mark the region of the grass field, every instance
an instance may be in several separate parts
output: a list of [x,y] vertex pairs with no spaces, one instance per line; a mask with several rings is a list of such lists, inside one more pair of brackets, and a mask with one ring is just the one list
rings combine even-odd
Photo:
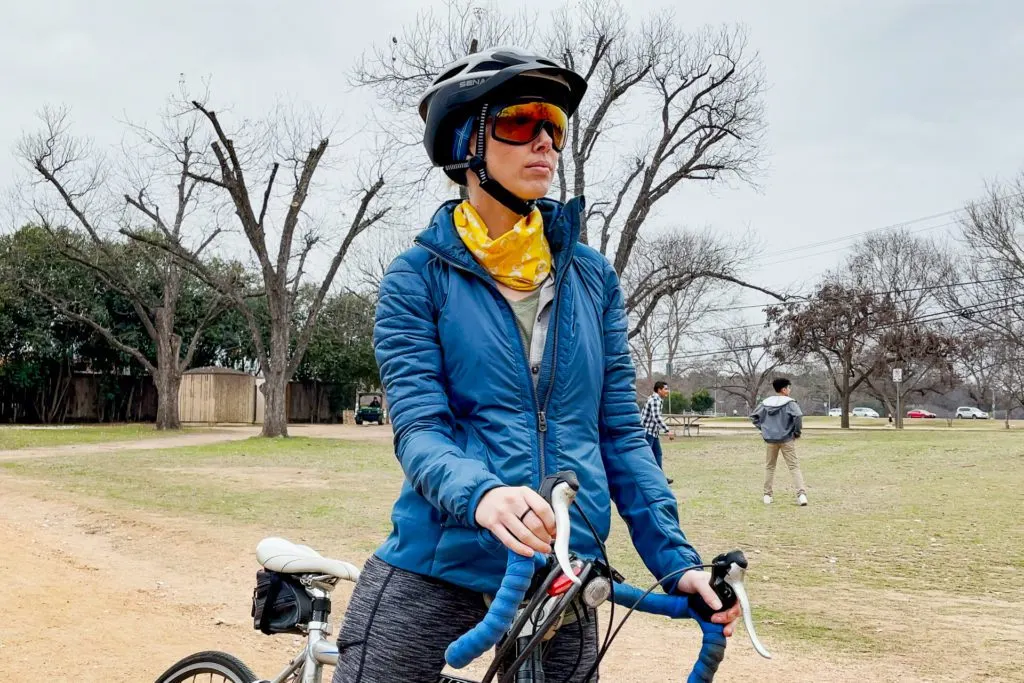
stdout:
[[[0,450],[11,450],[36,447],[53,447],[69,445],[113,442],[167,436],[170,432],[159,432],[150,424],[136,424],[109,425],[39,426],[0,426]],[[197,431],[189,428],[190,432]]]
[[[762,505],[763,445],[754,435],[691,438],[665,443],[667,473],[675,478],[683,528],[705,558],[734,547],[743,548],[752,562],[750,588],[765,641],[849,657],[884,657],[927,678],[973,661],[983,647],[987,655],[972,670],[980,676],[1024,676],[1018,638],[967,626],[975,620],[997,622],[1020,608],[1024,595],[1020,580],[1024,571],[1024,439],[1017,433],[991,429],[979,433],[956,430],[809,432],[799,444],[812,505],[796,507],[788,472],[780,459],[776,482],[776,504]],[[390,529],[388,514],[402,477],[388,443],[295,439],[266,441],[252,440],[181,449],[0,462],[1,471],[47,481],[65,491],[111,499],[124,505],[221,523],[256,525],[270,533],[295,533],[311,544],[368,554]],[[649,576],[629,544],[625,526],[616,519],[611,547],[613,563],[636,584],[649,583]]]

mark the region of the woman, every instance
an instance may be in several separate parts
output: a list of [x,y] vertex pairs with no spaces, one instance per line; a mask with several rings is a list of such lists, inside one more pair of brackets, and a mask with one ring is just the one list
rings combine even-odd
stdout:
[[[555,525],[551,508],[534,490],[546,474],[573,469],[581,484],[577,500],[603,539],[609,531],[611,500],[628,523],[635,546],[652,573],[660,577],[701,560],[680,530],[675,501],[644,437],[637,410],[622,298],[616,274],[603,255],[578,242],[582,198],[563,205],[546,199],[571,117],[586,91],[585,79],[549,60],[511,48],[476,53],[449,66],[422,97],[419,110],[426,125],[424,140],[430,160],[468,190],[468,201],[443,203],[414,247],[394,261],[382,283],[373,339],[395,432],[396,453],[407,477],[392,514],[393,532],[366,565],[339,634],[340,660],[334,683],[436,683],[444,663],[444,647],[483,618],[486,595],[497,591],[506,560],[480,544],[480,529],[486,529],[517,553],[549,552]],[[544,667],[550,680],[581,681],[597,654],[597,617],[591,613],[560,629],[548,648]],[[665,590],[701,594],[713,607],[721,607],[705,572],[691,571],[665,582]],[[571,547],[579,556],[598,557],[598,544],[585,532],[573,534]],[[738,608],[715,616],[730,635]],[[582,520],[574,517],[574,528],[584,530]]]

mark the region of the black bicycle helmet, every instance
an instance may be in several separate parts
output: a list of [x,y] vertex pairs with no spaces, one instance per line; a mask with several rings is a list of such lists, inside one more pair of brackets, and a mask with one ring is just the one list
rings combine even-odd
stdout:
[[[570,117],[575,113],[587,88],[586,80],[578,74],[545,57],[529,53],[519,48],[505,47],[483,50],[469,55],[447,66],[422,95],[419,104],[419,114],[425,123],[424,144],[431,162],[442,169],[455,183],[466,184],[466,169],[478,174],[483,189],[520,215],[528,214],[533,205],[513,195],[487,175],[484,154],[486,136],[482,134],[488,106],[507,98],[535,97],[561,106]],[[468,161],[464,158],[456,158],[455,131],[466,126],[467,121],[474,121],[479,133],[474,156]]]

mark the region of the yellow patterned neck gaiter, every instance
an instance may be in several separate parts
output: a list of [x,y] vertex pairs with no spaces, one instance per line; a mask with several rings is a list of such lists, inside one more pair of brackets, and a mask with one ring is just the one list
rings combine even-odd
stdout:
[[495,240],[490,239],[486,226],[476,210],[467,200],[455,208],[453,216],[455,227],[464,244],[477,261],[501,284],[518,291],[530,291],[541,285],[550,272],[552,260],[550,248],[544,233],[543,219],[540,210],[536,208],[527,216],[519,220],[511,230]]

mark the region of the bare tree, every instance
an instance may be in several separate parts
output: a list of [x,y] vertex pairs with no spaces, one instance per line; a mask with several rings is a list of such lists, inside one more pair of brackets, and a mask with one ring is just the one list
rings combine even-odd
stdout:
[[835,272],[824,277],[814,293],[807,301],[773,306],[767,309],[768,322],[778,328],[775,344],[780,354],[791,352],[800,355],[812,355],[825,366],[840,397],[842,408],[841,427],[849,428],[850,399],[853,392],[864,383],[871,374],[877,372],[879,359],[873,333],[896,321],[898,317],[890,299],[881,296],[862,283],[852,282]]
[[[898,323],[876,334],[876,351],[878,359],[874,372],[868,375],[865,385],[870,395],[880,401],[894,418],[895,427],[903,427],[903,410],[897,410],[897,406],[906,407],[908,399],[915,396],[937,395],[952,386],[956,380],[955,373],[955,361],[959,340],[943,331],[941,327],[932,327],[928,324],[910,324]],[[902,382],[895,383],[891,371],[894,367],[902,370]]]
[[[875,372],[865,378],[865,388],[870,395],[884,405],[899,429],[903,423],[903,412],[896,405],[906,405],[907,398],[937,393],[951,385],[954,380],[953,369],[958,340],[943,324],[946,312],[941,307],[937,293],[950,276],[946,257],[934,242],[904,229],[870,235],[857,245],[847,262],[847,270],[888,299],[896,315],[892,324],[880,327],[872,333],[879,359]],[[903,380],[899,383],[893,382],[892,369],[902,369]]]
[[631,352],[635,362],[639,367],[643,376],[649,379],[655,375],[655,361],[664,360],[662,354],[668,334],[668,329],[665,320],[665,316],[662,314],[649,317],[647,321],[629,341]]
[[[371,168],[358,179],[362,187],[353,193],[351,211],[331,212],[330,219],[318,219],[306,202],[317,187],[314,181],[331,147],[328,134],[316,118],[280,108],[264,121],[244,121],[235,132],[229,132],[219,114],[203,102],[193,101],[181,115],[196,117],[208,130],[212,139],[202,165],[190,171],[188,177],[219,194],[232,209],[261,274],[269,317],[269,338],[265,338],[258,320],[237,277],[226,278],[208,268],[193,251],[169,234],[159,244],[231,302],[245,317],[265,380],[266,413],[261,434],[268,437],[287,436],[287,385],[301,361],[326,296],[355,239],[389,214],[383,191],[389,162],[388,154],[377,154]],[[311,259],[327,247],[331,257],[320,277],[309,283]],[[299,295],[304,283],[313,285],[314,296],[299,307]],[[329,240],[334,234],[342,237],[331,246]],[[137,239],[146,239],[136,233],[128,233]]]
[[[677,296],[677,313],[682,314],[682,321],[693,324],[707,313],[711,296],[722,293],[731,285],[746,285],[739,277],[739,272],[751,253],[750,241],[744,237],[725,239],[719,234],[709,229],[700,232],[676,233],[640,241],[634,251],[631,265],[622,276],[626,310],[631,316],[630,338],[636,335],[658,309],[663,299]],[[692,312],[685,313],[692,306]]]
[[178,396],[182,373],[189,367],[207,324],[222,310],[221,298],[212,296],[206,313],[184,343],[177,310],[187,275],[172,257],[159,250],[141,247],[126,254],[126,244],[116,242],[118,231],[128,228],[147,234],[162,234],[182,244],[191,244],[191,251],[199,261],[218,230],[201,227],[194,218],[201,204],[201,189],[194,177],[197,137],[196,127],[184,121],[167,120],[163,138],[156,139],[141,129],[132,129],[138,146],[125,155],[118,167],[111,166],[90,144],[71,135],[67,110],[44,109],[41,114],[42,130],[22,138],[17,151],[37,180],[24,196],[38,223],[50,234],[52,247],[66,258],[92,270],[104,286],[128,299],[155,350],[128,338],[109,327],[67,288],[46,288],[39,272],[26,274],[25,284],[67,317],[90,326],[113,347],[133,358],[153,377],[158,397],[156,429],[179,429]]
[[682,351],[687,341],[695,337],[698,324],[706,315],[711,305],[709,295],[703,291],[708,282],[701,281],[693,287],[694,291],[682,290],[663,300],[654,314],[647,318],[642,327],[636,328],[636,333],[629,341],[634,358],[647,377],[652,377],[656,372],[655,367],[664,367],[664,374],[668,376],[680,376],[698,367],[694,365],[681,365],[676,361],[688,358]]
[[[515,43],[552,55],[587,78],[589,94],[572,123],[566,150],[558,167],[558,194],[591,195],[583,220],[582,240],[607,254],[620,276],[634,270],[633,281],[646,283],[637,296],[628,297],[626,304],[636,323],[630,334],[635,337],[662,299],[700,279],[721,279],[741,286],[752,287],[737,275],[734,261],[724,268],[711,264],[692,270],[636,257],[642,234],[657,204],[674,193],[683,181],[750,181],[760,168],[760,149],[765,127],[763,111],[764,74],[759,56],[748,48],[745,31],[739,27],[706,28],[687,33],[678,27],[672,14],[653,15],[638,28],[631,24],[619,3],[589,0],[568,3],[555,10],[546,33],[535,34],[529,16],[504,14],[494,6],[452,0],[440,17],[431,11],[420,14],[398,38],[366,55],[352,77],[356,83],[373,88],[401,114],[411,117],[417,97],[446,64],[469,53],[474,41],[487,46]],[[672,233],[682,243],[705,242],[713,236],[678,228]],[[638,260],[652,270],[643,273]]]
[[351,257],[346,280],[357,290],[375,295],[379,291],[381,283],[391,263],[406,250],[413,241],[416,233],[406,234],[396,229],[369,233]]
[[960,245],[970,256],[966,259],[955,259],[953,284],[943,290],[943,297],[953,310],[959,311],[963,320],[1011,346],[1024,347],[1024,174],[1012,184],[990,184],[984,199],[968,205],[962,223]]
[[980,405],[984,405],[991,400],[1000,384],[999,370],[1001,365],[999,344],[997,339],[985,330],[981,329],[964,335],[956,357],[957,372],[963,379],[963,388],[974,402]]
[[1024,347],[1010,344],[1003,344],[998,350],[996,358],[998,363],[996,378],[998,386],[1006,400],[1006,428],[1010,429],[1010,414],[1016,408],[1024,408]]
[[974,377],[980,391],[1001,390],[1008,401],[1008,411],[1024,397],[1024,359],[1019,350],[1024,348],[1024,173],[1009,183],[994,182],[987,187],[984,197],[967,205],[961,227],[958,255],[950,257],[951,283],[941,291],[942,300],[955,315],[956,328],[965,340],[964,353],[960,360]]
[[421,93],[427,88],[446,65],[476,51],[476,46],[523,45],[533,44],[535,23],[530,15],[523,10],[505,15],[491,6],[481,5],[473,0],[451,0],[440,16],[432,10],[423,10],[404,27],[400,37],[395,35],[385,46],[377,46],[359,59],[352,73],[353,83],[372,87],[399,111],[413,114]]
[[723,351],[717,360],[717,370],[720,378],[717,388],[744,401],[747,411],[752,412],[755,407],[765,385],[778,368],[790,360],[790,355],[772,346],[770,333],[761,325],[745,325],[738,323],[733,328],[721,330],[714,335]]

